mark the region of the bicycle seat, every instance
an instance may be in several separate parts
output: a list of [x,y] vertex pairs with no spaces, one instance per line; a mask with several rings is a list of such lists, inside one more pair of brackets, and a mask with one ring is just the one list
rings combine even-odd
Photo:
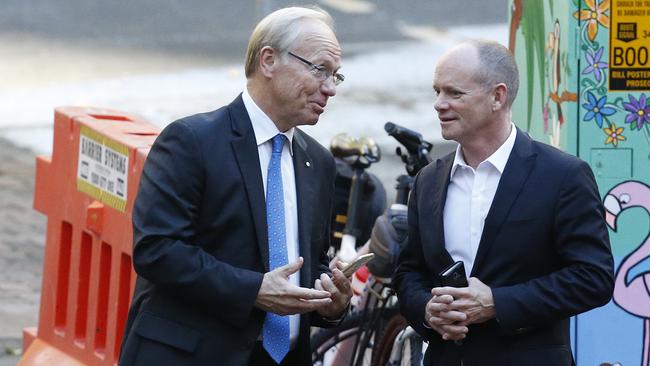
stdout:
[[331,139],[330,150],[334,156],[343,159],[352,158],[356,159],[363,158],[367,159],[370,163],[378,161],[380,158],[380,149],[374,140],[368,137],[354,138],[345,133],[339,133]]

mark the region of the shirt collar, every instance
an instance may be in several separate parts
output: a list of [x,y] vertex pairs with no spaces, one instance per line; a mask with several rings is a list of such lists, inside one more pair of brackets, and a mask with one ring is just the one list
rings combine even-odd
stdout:
[[457,146],[455,155],[451,170],[450,177],[453,177],[458,167],[466,167],[468,166],[465,161],[463,156],[460,144],[457,145]]
[[258,147],[270,140],[276,135],[280,133],[286,136],[288,140],[289,152],[293,157],[292,143],[293,135],[294,137],[295,128],[291,128],[285,132],[279,131],[274,122],[259,107],[254,101],[245,87],[242,93],[242,99],[252,124],[257,145]]
[[511,130],[509,135],[505,142],[489,157],[485,161],[489,161],[502,175],[514,145],[516,137],[516,129],[515,125],[511,121]]
[[[492,165],[502,174],[514,145],[516,137],[516,126],[511,122],[511,130],[509,135],[505,142],[489,157],[483,162],[488,162]],[[469,167],[464,159],[460,145],[457,145],[456,151],[451,171],[451,177],[453,177],[455,172],[459,166],[462,167]]]

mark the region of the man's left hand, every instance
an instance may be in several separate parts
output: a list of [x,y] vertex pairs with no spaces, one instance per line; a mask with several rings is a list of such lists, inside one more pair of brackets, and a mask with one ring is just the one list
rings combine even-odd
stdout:
[[452,309],[463,312],[467,315],[467,319],[458,325],[467,325],[481,323],[496,317],[496,312],[491,289],[477,278],[472,277],[468,279],[469,286],[462,288],[446,287],[434,288],[431,293],[438,296],[451,295],[455,300],[448,306]]
[[325,273],[321,274],[320,278],[315,280],[314,288],[317,290],[323,290],[331,293],[331,303],[320,308],[317,311],[320,315],[328,319],[339,319],[347,308],[352,296],[352,290],[350,280],[344,276],[341,270],[344,266],[344,264],[338,261],[332,270],[332,278]]

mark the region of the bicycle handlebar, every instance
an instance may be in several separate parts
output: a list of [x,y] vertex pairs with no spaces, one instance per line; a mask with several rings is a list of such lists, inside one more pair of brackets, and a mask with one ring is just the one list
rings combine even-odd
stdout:
[[422,135],[419,133],[391,122],[386,122],[384,128],[386,132],[406,148],[408,155],[403,155],[398,147],[396,151],[406,165],[406,170],[410,176],[414,176],[425,166],[430,162],[428,155],[433,147],[431,143],[424,140]]
[[420,149],[424,148],[428,151],[432,148],[432,144],[424,140],[421,134],[419,133],[391,122],[387,122],[384,126],[385,131],[391,136],[392,136],[406,148],[409,154],[413,155],[418,154]]

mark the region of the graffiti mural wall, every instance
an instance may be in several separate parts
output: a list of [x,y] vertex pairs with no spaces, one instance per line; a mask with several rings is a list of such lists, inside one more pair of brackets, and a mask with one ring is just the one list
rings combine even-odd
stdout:
[[537,139],[579,156],[591,165],[598,183],[605,207],[616,268],[616,283],[613,301],[605,306],[571,319],[574,354],[578,365],[632,365],[650,366],[650,57],[650,1],[592,0],[511,0],[510,5],[510,45],[519,63],[521,78],[520,93],[513,111],[513,121]]

